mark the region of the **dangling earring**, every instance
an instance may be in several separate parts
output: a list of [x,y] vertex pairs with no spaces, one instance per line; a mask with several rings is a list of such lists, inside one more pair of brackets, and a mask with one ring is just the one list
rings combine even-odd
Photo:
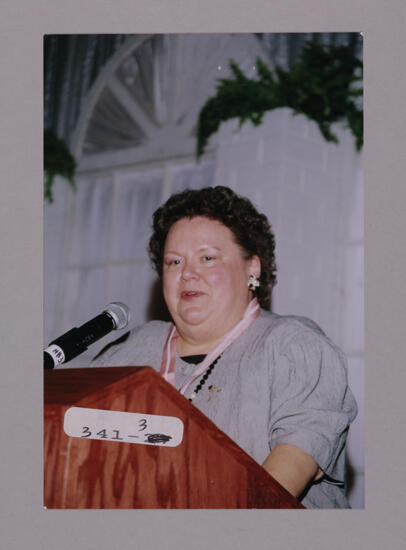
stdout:
[[255,292],[256,288],[258,288],[260,285],[260,280],[253,274],[249,276],[248,286],[249,290]]

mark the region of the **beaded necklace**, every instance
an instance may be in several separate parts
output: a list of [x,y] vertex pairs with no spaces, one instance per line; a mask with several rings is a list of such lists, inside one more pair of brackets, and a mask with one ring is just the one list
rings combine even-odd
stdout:
[[221,355],[219,355],[211,364],[205,372],[203,376],[191,395],[188,399],[191,403],[194,400],[197,394],[201,389],[205,383],[207,379],[213,370],[219,359],[220,359]]

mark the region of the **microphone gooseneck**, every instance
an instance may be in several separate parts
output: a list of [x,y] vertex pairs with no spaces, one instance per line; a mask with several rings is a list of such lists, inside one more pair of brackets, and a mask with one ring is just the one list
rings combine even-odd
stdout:
[[58,338],[52,341],[44,351],[44,369],[51,369],[76,357],[87,350],[88,346],[92,344],[113,330],[118,330],[126,327],[130,318],[128,306],[120,302],[113,302],[108,304],[102,313],[78,328],[73,328]]

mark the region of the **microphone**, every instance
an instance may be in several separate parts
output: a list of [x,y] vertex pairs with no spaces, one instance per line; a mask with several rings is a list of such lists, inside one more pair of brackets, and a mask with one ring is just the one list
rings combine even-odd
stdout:
[[58,338],[52,341],[44,351],[44,369],[52,369],[60,364],[65,363],[87,350],[88,346],[92,344],[113,330],[123,329],[127,326],[130,316],[128,307],[124,304],[120,302],[113,302],[108,304],[103,312],[78,328],[73,328]]

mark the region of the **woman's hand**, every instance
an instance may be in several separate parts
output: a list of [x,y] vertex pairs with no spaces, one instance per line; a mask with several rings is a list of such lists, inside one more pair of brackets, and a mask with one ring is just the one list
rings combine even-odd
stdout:
[[297,498],[304,490],[310,482],[321,477],[323,473],[319,468],[315,460],[308,454],[299,448],[288,444],[279,444],[270,453],[263,464],[264,469],[270,474],[290,493]]

